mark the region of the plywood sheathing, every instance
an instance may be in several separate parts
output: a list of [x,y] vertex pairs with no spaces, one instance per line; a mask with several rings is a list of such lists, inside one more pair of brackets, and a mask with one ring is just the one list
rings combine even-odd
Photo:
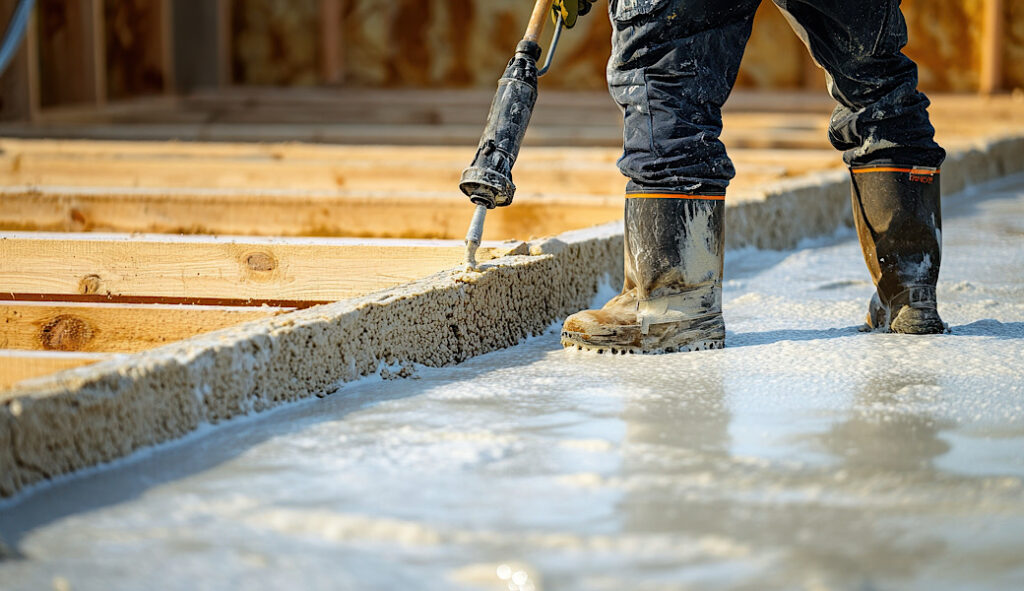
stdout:
[[[121,457],[139,448],[179,437],[205,423],[214,423],[293,400],[336,392],[342,383],[392,367],[414,364],[444,366],[514,344],[589,303],[603,278],[617,284],[622,278],[622,235],[617,223],[589,230],[570,232],[533,248],[534,256],[507,257],[493,261],[482,275],[448,271],[376,294],[248,323],[156,349],[25,382],[0,398],[0,441],[10,442],[0,446],[0,495],[9,496],[36,482]],[[845,174],[827,173],[778,186],[759,200],[731,204],[727,210],[728,244],[786,248],[807,237],[827,233],[849,220],[848,181]],[[946,193],[1024,169],[1024,136],[977,143],[974,147],[952,151],[943,169],[943,186]]]

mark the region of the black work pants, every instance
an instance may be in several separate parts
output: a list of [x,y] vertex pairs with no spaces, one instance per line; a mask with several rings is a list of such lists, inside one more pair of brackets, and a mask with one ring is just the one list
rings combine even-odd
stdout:
[[[625,114],[624,153],[618,165],[629,180],[627,193],[670,192],[693,195],[722,195],[735,172],[719,136],[722,128],[721,109],[733,86],[760,0],[610,0],[614,47],[607,71],[610,92]],[[917,88],[917,66],[901,51],[907,40],[906,25],[897,0],[774,0],[826,73],[829,92],[838,103],[830,121],[829,138],[850,166],[886,163],[938,167],[946,155],[933,139],[934,131],[927,114],[928,99]]]

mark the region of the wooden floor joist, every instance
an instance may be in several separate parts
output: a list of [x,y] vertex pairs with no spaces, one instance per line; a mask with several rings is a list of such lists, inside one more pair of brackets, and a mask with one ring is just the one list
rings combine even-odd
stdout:
[[[171,161],[182,159],[189,161],[219,160],[227,164],[234,161],[255,161],[266,164],[277,162],[312,161],[329,164],[359,162],[363,163],[403,161],[412,164],[460,167],[469,164],[476,146],[402,146],[368,145],[361,146],[291,143],[170,142],[64,139],[26,139],[0,137],[0,153],[13,159],[22,154],[43,157],[58,156],[86,158],[98,163],[125,158],[158,158]],[[538,147],[519,153],[516,170],[525,165],[578,166],[589,164],[614,165],[623,151],[617,147]],[[792,163],[797,166],[827,166],[838,161],[838,156],[833,149],[789,149],[783,150],[730,148],[729,154],[736,162],[767,163]]]
[[26,302],[0,302],[0,349],[121,353],[137,352],[237,324],[286,312],[289,308],[113,304]]
[[[457,195],[462,170],[473,157],[468,153],[463,161],[421,163],[404,157],[402,150],[394,150],[394,158],[386,161],[345,160],[274,160],[137,157],[127,154],[119,158],[99,159],[86,155],[0,154],[0,185],[168,188],[257,188],[261,190],[340,190],[374,192],[450,192]],[[514,179],[526,194],[537,193],[556,195],[607,195],[621,193],[626,181],[615,165],[609,162],[527,162],[516,167]],[[826,162],[833,166],[840,160],[832,153],[830,161],[822,158],[810,163],[797,161],[759,162],[737,159],[735,165],[744,184],[757,184],[780,177],[804,173]]]
[[[287,144],[204,144],[0,139],[0,231],[84,231],[291,236],[328,236],[459,239],[463,236],[471,208],[457,188],[462,168],[470,161],[473,149],[455,148],[318,146]],[[621,219],[625,180],[614,163],[622,151],[608,148],[541,148],[524,151],[514,174],[518,189],[514,207],[498,209],[489,216],[486,237],[501,240],[544,236]],[[835,150],[737,150],[732,152],[738,175],[729,188],[730,199],[740,198],[777,179],[842,165]]]
[[[0,190],[0,229],[16,231],[87,231],[289,236],[342,236],[387,238],[458,239],[464,235],[473,209],[466,198],[454,192],[393,194],[357,193],[343,191],[302,193],[175,190],[8,188]],[[488,215],[485,238],[499,240],[545,236],[620,219],[624,208],[621,194],[608,197],[574,198],[517,197],[514,207],[502,208]]]
[[[285,307],[306,307],[366,294],[462,265],[465,250],[462,242],[373,241],[346,239],[261,239],[249,237],[227,238],[196,236],[12,233],[0,233],[0,277],[3,283],[0,299],[36,301],[77,301],[130,303],[179,303],[209,305],[265,305]],[[491,258],[500,247],[493,244],[480,248],[480,260]]]
[[109,354],[50,352],[0,350],[0,402],[4,397],[2,391],[24,380],[51,374],[64,370],[87,365],[111,358]]

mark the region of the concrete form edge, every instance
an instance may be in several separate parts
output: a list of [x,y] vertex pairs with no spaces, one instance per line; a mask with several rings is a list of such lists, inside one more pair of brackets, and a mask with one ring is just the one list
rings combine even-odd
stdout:
[[[446,272],[375,294],[245,324],[148,351],[25,382],[0,398],[0,497],[11,497],[29,485],[129,455],[135,450],[183,436],[205,423],[215,423],[303,398],[334,393],[342,384],[390,367],[417,364],[436,367],[458,363],[476,355],[514,345],[589,303],[602,280],[622,281],[622,234],[616,223],[570,233],[534,246],[534,256],[512,256],[490,262],[485,273]],[[727,207],[728,245],[777,249],[790,248],[805,238],[826,234],[851,223],[848,174],[840,170],[809,175],[767,187],[762,198]],[[1024,170],[1024,136],[986,140],[968,148],[951,151],[943,168],[942,183],[945,194]]]

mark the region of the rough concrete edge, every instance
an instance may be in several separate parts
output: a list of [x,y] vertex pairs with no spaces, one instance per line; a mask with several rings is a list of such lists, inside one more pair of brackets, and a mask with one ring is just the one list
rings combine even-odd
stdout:
[[[803,239],[830,233],[841,225],[852,226],[849,173],[843,168],[815,173],[766,185],[760,198],[743,201],[726,210],[727,246],[731,248],[750,246],[759,248],[780,250],[794,247]],[[974,185],[1019,172],[1024,171],[1024,136],[1010,136],[980,139],[965,146],[950,151],[942,167],[941,183],[943,195],[951,195]]]
[[177,438],[206,423],[215,423],[298,399],[331,393],[343,383],[377,372],[384,366],[419,364],[436,367],[458,363],[476,355],[517,344],[528,336],[540,334],[556,320],[588,304],[605,276],[621,282],[622,239],[620,225],[615,223],[534,243],[534,256],[510,256],[486,262],[483,274],[453,270],[363,297],[242,324],[156,349],[24,382],[0,402],[0,497],[11,496],[30,484],[125,456],[142,447]]
[[[441,366],[462,362],[472,356],[514,345],[588,303],[605,276],[621,282],[622,235],[618,222],[591,229],[574,231],[531,245],[532,256],[511,256],[489,262],[485,274],[447,272],[371,295],[240,325],[146,352],[24,382],[0,404],[0,497],[11,496],[30,484],[127,455],[137,449],[179,437],[206,423],[215,423],[294,400],[331,393],[344,383],[379,371],[382,366],[410,364]],[[837,169],[767,186],[762,197],[727,208],[728,245],[783,249],[851,223],[848,174]],[[948,195],[982,182],[1024,170],[1024,137],[1006,137],[980,141],[969,147],[952,151],[943,167],[943,191]]]

